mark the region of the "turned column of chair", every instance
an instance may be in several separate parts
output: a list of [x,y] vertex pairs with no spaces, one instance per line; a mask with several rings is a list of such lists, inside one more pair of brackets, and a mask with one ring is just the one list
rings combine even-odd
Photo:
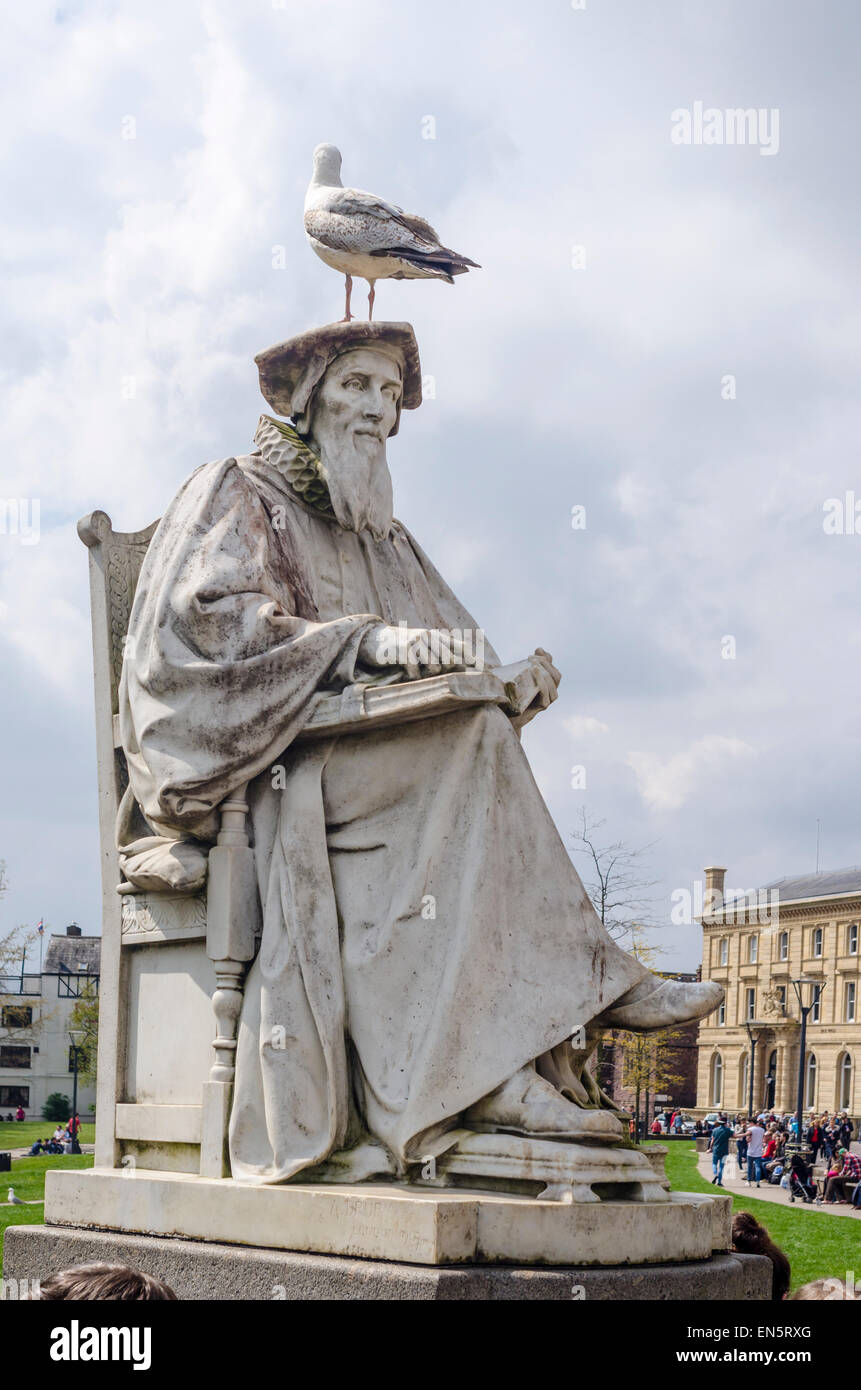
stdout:
[[238,1024],[246,970],[255,953],[255,938],[261,925],[254,853],[249,843],[247,784],[238,788],[221,806],[220,833],[209,857],[207,897],[207,953],[214,964],[217,985],[213,998],[216,1034],[213,1044],[214,1057],[202,1098],[200,1166],[201,1177],[229,1177],[227,1134],[234,1079]]

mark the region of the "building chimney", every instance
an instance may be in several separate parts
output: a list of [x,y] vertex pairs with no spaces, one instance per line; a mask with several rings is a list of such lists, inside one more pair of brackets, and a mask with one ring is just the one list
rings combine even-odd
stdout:
[[704,911],[706,915],[721,911],[723,907],[726,869],[722,867],[711,866],[704,868],[705,878]]
[[76,923],[72,923],[66,927],[66,937],[81,937],[82,933],[81,928]]

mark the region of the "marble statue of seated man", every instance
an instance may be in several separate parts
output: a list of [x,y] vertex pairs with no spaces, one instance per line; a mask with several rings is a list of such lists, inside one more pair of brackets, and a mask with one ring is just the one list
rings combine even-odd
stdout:
[[[234,1178],[272,1183],[296,1177],[407,1175],[419,1158],[443,1150],[453,1128],[567,1140],[582,1138],[610,1108],[585,1064],[603,1028],[655,1029],[706,1015],[719,1004],[720,986],[663,981],[618,947],[604,931],[544,804],[519,741],[519,725],[555,700],[559,674],[543,650],[530,657],[532,679],[517,706],[472,705],[417,722],[295,742],[320,692],[338,692],[362,682],[415,680],[441,669],[427,631],[453,634],[447,660],[464,668],[477,661],[477,625],[394,513],[385,442],[422,397],[418,351],[410,325],[354,322],[307,332],[258,356],[262,393],[277,415],[261,417],[252,453],[207,464],[191,475],[168,508],[149,547],[135,598],[120,694],[120,724],[133,793],[155,836],[205,846],[214,840],[218,805],[246,782],[263,924],[261,947],[248,973],[239,1030],[229,1149]],[[489,668],[500,661],[486,640],[481,655]]]

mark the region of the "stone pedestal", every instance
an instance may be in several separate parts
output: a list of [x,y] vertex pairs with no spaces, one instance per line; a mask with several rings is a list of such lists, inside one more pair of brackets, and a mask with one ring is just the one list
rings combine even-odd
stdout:
[[663,1194],[664,1201],[562,1201],[461,1188],[402,1186],[394,1184],[249,1186],[233,1180],[137,1169],[128,1172],[99,1168],[91,1170],[49,1170],[46,1175],[45,1220],[51,1226],[87,1227],[310,1253],[432,1265],[495,1263],[578,1266],[663,1263],[703,1260],[730,1247],[730,1198],[681,1193]]
[[645,1266],[559,1267],[476,1265],[440,1266],[340,1257],[73,1228],[13,1226],[6,1231],[4,1276],[9,1280],[37,1280],[70,1266],[98,1261],[126,1264],[166,1281],[181,1299],[215,1301],[261,1300],[526,1301],[761,1301],[770,1298],[772,1270],[770,1261],[760,1256],[719,1253],[706,1260]]

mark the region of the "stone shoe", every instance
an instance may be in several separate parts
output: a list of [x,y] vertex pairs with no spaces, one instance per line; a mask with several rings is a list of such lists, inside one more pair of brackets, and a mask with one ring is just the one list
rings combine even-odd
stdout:
[[594,1020],[595,1026],[603,1028],[616,1028],[639,1032],[648,1032],[695,1020],[714,1012],[724,996],[723,987],[715,982],[686,983],[650,975]]
[[462,1116],[460,1123],[465,1127],[478,1132],[507,1132],[537,1139],[556,1140],[587,1140],[602,1142],[618,1140],[622,1134],[622,1128],[617,1118],[606,1110],[582,1108],[565,1099],[553,1086],[530,1067],[524,1067],[502,1085],[468,1109]]

